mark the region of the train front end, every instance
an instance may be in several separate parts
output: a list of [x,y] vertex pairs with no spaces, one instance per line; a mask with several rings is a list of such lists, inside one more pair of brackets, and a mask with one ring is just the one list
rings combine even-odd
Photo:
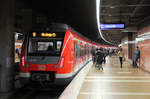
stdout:
[[65,34],[65,32],[46,32],[40,31],[42,32],[34,32],[30,33],[27,35],[23,44],[21,56],[20,72],[20,76],[21,82],[26,83],[30,82],[30,81],[34,82],[38,82],[55,83],[59,83],[60,85],[60,82],[56,82],[56,73],[60,72],[60,67],[62,67],[64,62],[64,58],[61,55],[62,48]]

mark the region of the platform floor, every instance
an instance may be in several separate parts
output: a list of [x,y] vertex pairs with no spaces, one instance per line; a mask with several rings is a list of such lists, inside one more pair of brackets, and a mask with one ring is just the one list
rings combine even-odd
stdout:
[[103,64],[104,69],[103,71],[99,70],[93,66],[92,67],[87,75],[81,88],[78,97],[78,99],[150,99],[150,73],[148,73],[140,69],[136,68],[132,68],[132,67],[128,62],[124,62],[122,70],[120,67],[119,61],[118,57],[114,56],[112,57],[107,59],[107,62],[104,66]]

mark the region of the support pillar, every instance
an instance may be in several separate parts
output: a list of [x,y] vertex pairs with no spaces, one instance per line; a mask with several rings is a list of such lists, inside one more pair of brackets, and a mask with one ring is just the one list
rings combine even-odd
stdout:
[[13,89],[14,87],[14,14],[15,4],[15,0],[0,0],[0,15],[1,13],[0,18],[0,92],[7,92]]
[[[131,59],[132,59],[133,55],[132,56],[133,51],[132,53],[133,49],[132,51],[133,44],[130,44],[129,42],[128,47],[128,58]],[[133,39],[133,33],[128,33],[128,41],[132,41]]]

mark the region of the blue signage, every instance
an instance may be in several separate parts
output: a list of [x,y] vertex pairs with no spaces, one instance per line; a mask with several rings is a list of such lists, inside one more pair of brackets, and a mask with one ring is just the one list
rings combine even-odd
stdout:
[[105,30],[118,29],[125,29],[125,25],[123,24],[100,24],[100,26],[101,30]]

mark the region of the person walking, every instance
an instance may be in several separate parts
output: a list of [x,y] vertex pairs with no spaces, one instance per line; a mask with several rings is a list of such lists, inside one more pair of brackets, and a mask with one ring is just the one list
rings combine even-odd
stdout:
[[123,59],[125,59],[123,50],[122,49],[121,47],[120,50],[118,52],[119,59],[120,61],[120,66],[122,69]]
[[105,65],[106,61],[106,58],[108,54],[106,49],[103,50],[104,56],[104,61],[103,61]]
[[97,58],[97,63],[99,70],[102,69],[103,70],[102,64],[104,60],[104,54],[102,50],[103,49],[98,49],[97,54],[96,52]]
[[138,67],[137,64],[137,62],[140,57],[140,51],[138,46],[137,45],[135,52],[134,51],[133,63],[133,67]]

